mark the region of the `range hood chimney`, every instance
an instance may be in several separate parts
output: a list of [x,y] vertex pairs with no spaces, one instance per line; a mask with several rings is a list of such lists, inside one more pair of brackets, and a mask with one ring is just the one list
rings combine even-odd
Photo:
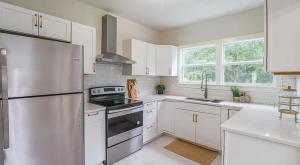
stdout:
[[121,55],[117,54],[117,18],[110,15],[106,15],[102,17],[102,45],[101,49],[102,57],[97,56],[97,62],[104,63],[108,63],[127,64],[133,64],[136,62],[132,60]]

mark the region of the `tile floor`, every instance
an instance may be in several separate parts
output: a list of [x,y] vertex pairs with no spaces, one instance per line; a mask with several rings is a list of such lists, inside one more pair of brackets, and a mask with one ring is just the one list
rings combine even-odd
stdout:
[[[164,145],[165,146],[174,140],[174,138],[169,136],[164,135],[152,142],[145,145],[142,150],[139,151],[133,154],[128,157],[123,159],[118,162],[117,162],[113,165],[200,165],[190,160],[164,149]],[[213,165],[221,165],[221,155],[220,155],[210,164]]]

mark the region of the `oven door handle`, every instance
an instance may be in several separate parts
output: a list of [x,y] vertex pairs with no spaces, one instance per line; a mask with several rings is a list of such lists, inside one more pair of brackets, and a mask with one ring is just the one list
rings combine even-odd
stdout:
[[111,119],[112,118],[121,116],[134,113],[143,111],[143,106],[136,106],[138,107],[123,108],[125,109],[115,110],[111,112],[113,113],[108,112],[108,119]]

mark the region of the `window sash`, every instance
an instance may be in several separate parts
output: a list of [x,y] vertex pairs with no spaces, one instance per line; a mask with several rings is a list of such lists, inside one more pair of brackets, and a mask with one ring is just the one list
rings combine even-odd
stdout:
[[[180,72],[179,73],[179,83],[186,84],[198,84],[202,81],[192,81],[184,80],[185,69],[184,68],[192,67],[215,66],[215,82],[208,82],[208,84],[217,85],[228,85],[251,86],[267,86],[269,87],[270,85],[275,86],[276,82],[274,81],[276,80],[274,76],[273,77],[273,83],[239,83],[235,83],[225,82],[225,67],[231,65],[257,64],[264,66],[264,56],[262,59],[258,60],[241,61],[233,62],[226,62],[225,59],[224,48],[226,44],[243,43],[241,42],[254,41],[265,40],[263,36],[263,34],[252,34],[254,35],[243,36],[235,38],[230,38],[218,40],[186,46],[181,47],[181,49],[179,68]],[[216,55],[216,60],[215,62],[196,64],[185,64],[184,61],[184,57],[183,53],[184,49],[203,48],[210,48],[215,46],[216,50],[215,57]]]

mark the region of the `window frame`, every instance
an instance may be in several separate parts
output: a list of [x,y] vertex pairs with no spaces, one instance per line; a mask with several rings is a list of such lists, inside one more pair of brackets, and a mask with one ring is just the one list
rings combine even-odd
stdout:
[[[255,87],[275,87],[276,85],[276,79],[274,75],[273,78],[273,83],[268,84],[264,83],[231,83],[225,82],[224,71],[225,73],[225,66],[229,64],[260,64],[264,67],[265,66],[264,61],[265,57],[261,60],[246,61],[236,62],[227,62],[225,65],[224,54],[224,45],[227,43],[232,43],[245,41],[249,40],[262,39],[265,41],[265,37],[263,33],[255,33],[257,34],[253,34],[235,37],[227,38],[205,42],[196,43],[194,44],[184,45],[179,47],[180,51],[179,58],[178,71],[179,69],[178,83],[184,85],[190,85],[188,84],[195,85],[202,83],[198,81],[183,81],[184,71],[183,66],[184,68],[183,61],[183,49],[189,48],[204,47],[215,45],[216,47],[216,80],[215,82],[209,82],[208,85],[215,85],[230,86],[234,85],[238,86]],[[200,65],[199,63],[199,66],[207,66],[205,65]]]
[[194,85],[199,84],[202,82],[200,81],[185,81],[183,80],[184,74],[184,67],[188,66],[183,64],[184,59],[183,54],[184,49],[200,48],[211,47],[215,46],[216,48],[216,62],[214,63],[196,64],[190,64],[192,67],[192,65],[197,66],[215,66],[216,70],[216,81],[214,82],[208,82],[209,85],[217,85],[218,79],[217,75],[218,75],[217,71],[218,59],[218,45],[216,41],[208,41],[210,42],[205,42],[194,44],[182,46],[180,47],[179,64],[178,68],[179,72],[179,84],[190,84]]

